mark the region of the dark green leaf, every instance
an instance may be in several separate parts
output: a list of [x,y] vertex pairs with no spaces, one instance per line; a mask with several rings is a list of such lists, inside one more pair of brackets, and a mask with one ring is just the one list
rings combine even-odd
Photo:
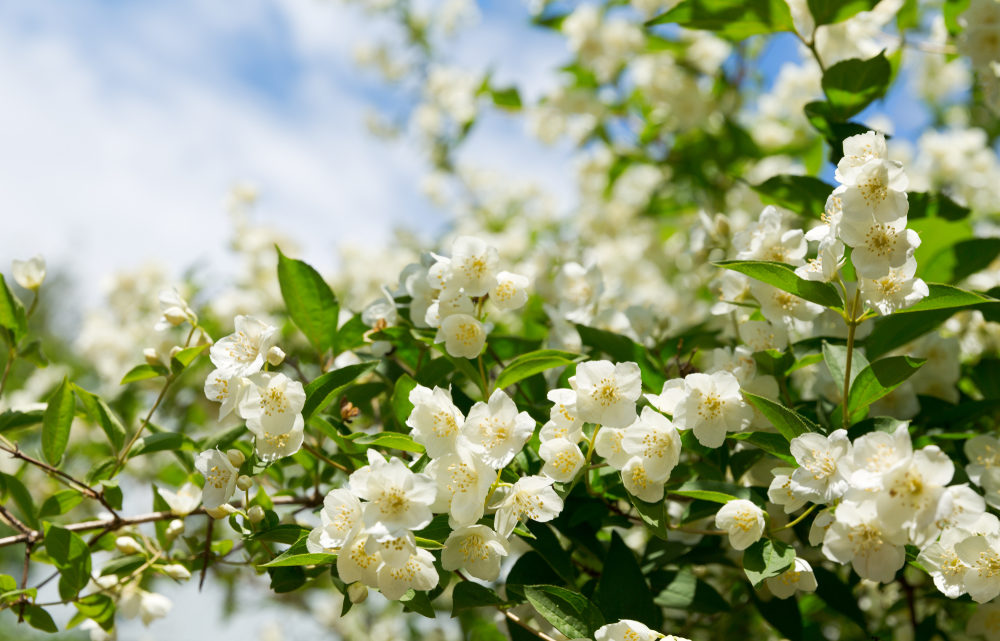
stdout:
[[960,220],[968,217],[971,213],[970,209],[959,204],[944,194],[924,192],[907,192],[909,206],[908,219],[913,220],[928,217],[935,217],[950,220]]
[[34,410],[27,412],[23,412],[12,410],[8,410],[0,414],[0,433],[19,428],[35,425],[42,422],[43,418],[43,410]]
[[865,615],[860,609],[850,587],[843,583],[836,574],[818,565],[813,568],[817,584],[816,594],[829,606],[857,625],[862,631],[866,631]]
[[270,587],[275,593],[287,593],[292,592],[304,585],[306,578],[304,570],[300,567],[271,567],[266,570],[271,578]]
[[987,268],[1000,254],[1000,238],[974,238],[960,241],[939,251],[921,265],[920,275],[924,280],[946,283],[955,283],[978,271]]
[[630,494],[627,496],[644,522],[652,533],[663,540],[668,540],[667,530],[669,521],[664,502],[660,501],[652,503],[646,502]]
[[409,393],[417,386],[417,382],[407,374],[402,374],[395,382],[390,403],[391,402],[393,413],[399,426],[403,429],[407,429],[406,422],[413,410],[414,406],[409,400]]
[[632,552],[625,544],[617,532],[612,532],[612,537],[608,552],[603,562],[601,576],[592,598],[594,602],[600,609],[606,621],[615,621],[626,619],[639,621],[654,629],[658,629],[662,626],[663,620],[661,609],[654,603],[651,592],[644,575]]
[[432,619],[436,618],[436,613],[428,595],[427,591],[415,591],[412,588],[398,600],[404,604],[404,611],[410,611],[418,613],[425,617]]
[[74,598],[89,582],[91,578],[91,555],[89,546],[80,536],[63,528],[54,525],[49,527],[44,539],[46,550],[56,566],[60,570],[59,589],[60,596],[65,600]]
[[303,417],[307,420],[315,413],[321,411],[340,396],[347,386],[351,385],[357,378],[372,370],[378,365],[378,361],[370,361],[343,367],[323,374],[305,386],[306,400],[302,411]]
[[114,623],[115,605],[113,600],[108,596],[104,594],[92,594],[75,601],[74,605],[80,613],[85,617],[93,620],[99,624],[103,629],[108,630],[112,628]]
[[182,434],[171,432],[159,432],[161,433],[150,434],[139,439],[135,444],[129,455],[131,457],[137,456],[154,452],[180,450],[186,445],[190,444],[190,449],[194,450],[194,444],[189,438]]
[[796,554],[794,548],[784,543],[767,539],[762,539],[755,542],[744,551],[743,560],[744,571],[752,584],[756,589],[767,578],[777,576],[793,565]]
[[819,427],[809,419],[774,401],[743,391],[743,396],[746,401],[759,410],[783,437],[789,441],[803,433],[819,431]]
[[884,95],[889,85],[892,72],[890,62],[882,52],[872,58],[866,60],[858,59],[850,59],[839,62],[826,69],[822,78],[822,87],[834,112],[842,121],[858,113],[876,99]]
[[14,501],[21,513],[21,519],[30,527],[37,530],[40,526],[38,519],[38,513],[33,498],[21,481],[15,477],[4,473],[0,473],[0,489],[4,490]]
[[168,376],[169,370],[162,365],[141,364],[134,367],[125,374],[120,383],[122,385],[128,384],[134,382]]
[[710,585],[696,578],[692,572],[691,568],[683,568],[673,576],[667,585],[653,601],[662,607],[710,614],[729,611],[730,607],[724,598]]
[[765,619],[789,641],[802,641],[802,619],[795,596],[785,599],[774,598],[769,601],[760,600],[755,593],[751,593],[751,597],[758,609]]
[[948,309],[957,310],[985,303],[996,303],[996,299],[980,294],[947,285],[934,283],[928,283],[929,295],[914,305],[897,311],[896,314],[903,314],[929,310]]
[[100,576],[108,576],[113,574],[119,576],[125,576],[130,574],[144,564],[147,560],[145,556],[141,554],[133,554],[114,559],[108,562],[102,567]]
[[808,6],[817,26],[839,22],[843,21],[860,12],[872,10],[879,2],[879,0],[808,0]]
[[794,25],[788,5],[782,0],[685,0],[669,11],[651,20],[648,25],[675,23],[687,28],[715,31],[722,37],[740,40],[754,35],[794,30]]
[[78,491],[68,489],[60,491],[46,499],[43,503],[39,511],[39,517],[42,518],[50,516],[55,516],[64,514],[76,506],[82,501],[83,497]]
[[505,603],[494,590],[470,581],[460,581],[455,587],[452,596],[453,607],[452,616],[463,610],[480,607],[490,607],[499,606]]
[[667,493],[723,504],[738,498],[749,498],[749,492],[746,488],[722,481],[706,480],[693,480],[676,487],[667,487]]
[[872,363],[860,372],[850,388],[848,399],[848,408],[853,421],[861,418],[869,405],[888,394],[918,370],[925,363],[924,359],[916,359],[906,356],[895,356],[881,359]]
[[569,585],[575,585],[576,575],[570,555],[562,546],[550,527],[546,523],[528,522],[528,529],[535,538],[528,538],[524,540],[535,549],[552,569]]
[[795,175],[777,175],[752,188],[760,195],[763,202],[778,205],[808,218],[818,218],[823,214],[826,201],[834,189],[831,185],[815,177]]
[[728,260],[714,263],[718,266],[738,272],[825,307],[838,308],[843,304],[834,286],[829,283],[805,280],[794,274],[794,267],[786,264],[768,261],[749,261]]
[[302,261],[288,258],[278,248],[278,276],[280,288],[288,313],[294,322],[319,351],[326,351],[336,344],[339,315],[339,304],[334,294],[322,277],[314,268]]
[[102,428],[115,451],[119,451],[124,443],[126,432],[121,421],[104,400],[74,384],[74,390],[89,417]]
[[771,432],[739,432],[726,435],[728,439],[747,442],[753,445],[767,453],[789,464],[796,465],[795,458],[791,456],[789,446],[789,440],[782,435]]
[[605,623],[600,611],[593,603],[580,593],[560,587],[548,585],[530,585],[524,587],[525,597],[544,619],[554,626],[558,631],[570,638],[591,637],[595,630]]
[[629,361],[636,362],[639,366],[643,383],[646,388],[654,390],[658,393],[661,389],[666,379],[663,369],[652,356],[647,348],[622,335],[608,331],[577,324],[576,326],[583,344],[589,347],[595,348],[611,356],[613,360],[620,363]]
[[496,384],[496,389],[502,389],[519,382],[524,379],[552,368],[572,364],[579,355],[574,353],[551,349],[533,351],[519,356],[508,363],[497,379]]
[[50,397],[43,417],[42,440],[42,450],[46,460],[56,466],[60,461],[68,443],[70,430],[75,412],[75,399],[72,385],[65,377],[59,386]]
[[42,607],[29,604],[23,608],[23,616],[25,621],[34,628],[50,633],[56,633],[58,629],[51,616]]

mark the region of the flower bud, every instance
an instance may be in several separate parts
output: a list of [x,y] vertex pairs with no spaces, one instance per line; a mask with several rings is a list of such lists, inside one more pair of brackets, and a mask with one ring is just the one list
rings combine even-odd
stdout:
[[181,307],[170,307],[163,311],[164,317],[169,324],[176,327],[187,322],[189,316]]
[[168,576],[174,579],[181,580],[186,580],[191,578],[191,573],[185,566],[178,564],[170,564],[162,566],[162,571]]
[[162,363],[157,352],[155,348],[150,347],[143,350],[143,353],[146,363],[152,366],[162,366]]
[[253,505],[247,512],[247,516],[250,521],[255,524],[261,522],[265,517],[265,513],[263,508],[258,505]]
[[234,448],[228,450],[226,454],[231,464],[235,467],[239,468],[245,461],[245,455],[239,450]]
[[225,518],[236,511],[232,505],[228,504],[223,504],[215,508],[206,508],[206,514],[215,519],[221,519]]
[[139,554],[143,552],[142,546],[133,538],[126,536],[121,536],[116,539],[115,544],[119,551],[124,554]]
[[267,353],[267,360],[270,365],[275,367],[281,364],[285,358],[286,354],[279,346],[272,346]]
[[170,351],[170,358],[173,359],[177,354],[181,352],[183,348],[179,346],[173,346]]
[[174,539],[185,531],[185,526],[183,520],[179,519],[172,519],[168,525],[165,534],[167,539],[170,540]]
[[249,489],[253,486],[253,479],[246,475],[240,475],[237,480],[236,483],[237,488],[242,491],[245,491]]
[[348,586],[348,597],[352,604],[359,604],[365,601],[368,595],[368,590],[367,586],[360,582],[354,582]]
[[36,292],[44,280],[46,273],[46,265],[43,257],[39,255],[25,261],[16,260],[12,261],[12,271],[15,281],[22,287]]

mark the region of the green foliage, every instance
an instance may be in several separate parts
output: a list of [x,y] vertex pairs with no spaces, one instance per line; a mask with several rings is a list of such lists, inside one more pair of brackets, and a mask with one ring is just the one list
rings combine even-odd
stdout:
[[811,421],[792,410],[766,398],[743,391],[744,398],[767,418],[779,433],[788,441],[804,433],[819,431],[819,427]]
[[57,526],[51,525],[46,532],[44,540],[46,550],[50,558],[59,570],[59,593],[62,599],[67,600],[73,599],[90,581],[91,575],[91,554],[89,546],[79,535]]
[[305,386],[306,400],[302,412],[304,419],[308,420],[311,416],[321,411],[340,396],[356,379],[371,371],[379,364],[376,360],[347,366],[325,373]]
[[496,383],[496,388],[501,389],[511,386],[529,377],[553,368],[573,364],[577,354],[558,350],[537,350],[519,356],[508,363],[498,377]]
[[759,587],[766,578],[777,576],[789,569],[792,565],[796,556],[794,548],[783,542],[764,538],[754,543],[743,552],[743,566],[745,574],[755,588]]
[[864,368],[857,376],[851,385],[847,402],[850,415],[854,421],[864,417],[870,404],[888,394],[916,372],[924,363],[924,359],[916,359],[906,356],[897,356],[884,358],[873,362]]
[[808,0],[808,6],[817,26],[839,22],[845,20],[862,11],[870,11],[877,5],[879,0]]
[[2,274],[0,274],[0,326],[10,332],[13,341],[8,341],[11,347],[19,342],[27,332],[27,322],[25,310],[20,301],[9,288]]
[[318,272],[305,262],[287,257],[278,249],[278,278],[282,295],[289,315],[293,321],[317,349],[322,352],[331,349],[336,343],[340,307],[337,298]]
[[59,464],[68,443],[70,430],[75,413],[76,403],[72,385],[65,377],[50,398],[43,416],[42,441],[42,451],[47,461],[54,464]]
[[752,188],[760,195],[763,202],[777,205],[791,210],[807,218],[818,218],[823,214],[826,201],[834,188],[824,181],[810,176],[788,175],[778,175],[770,178]]
[[531,585],[524,587],[524,594],[528,601],[544,619],[554,626],[558,631],[570,638],[591,637],[596,629],[606,623],[599,609],[588,599],[578,592],[552,585]]
[[788,6],[781,0],[684,0],[674,8],[650,21],[650,25],[676,23],[687,28],[714,31],[718,36],[740,40],[753,35],[794,30],[794,26]]
[[883,52],[867,60],[853,59],[841,61],[830,67],[823,73],[822,86],[833,115],[842,120],[849,118],[860,112],[872,102],[885,94],[888,88],[892,73],[891,65]]
[[839,308],[842,304],[840,296],[832,285],[828,283],[813,281],[808,281],[797,276],[794,272],[794,268],[784,263],[764,261],[726,260],[715,263],[717,266],[741,273],[804,299],[829,308]]

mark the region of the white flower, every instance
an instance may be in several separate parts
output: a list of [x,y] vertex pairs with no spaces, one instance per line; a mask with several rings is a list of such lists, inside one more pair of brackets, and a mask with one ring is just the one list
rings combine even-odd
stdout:
[[742,398],[739,383],[733,374],[724,371],[708,374],[697,373],[689,375],[682,380],[674,379],[666,382],[661,395],[646,395],[654,407],[673,416],[673,425],[679,429],[690,429],[702,446],[714,448],[721,446],[727,433],[743,430],[749,425],[753,417],[752,409]]
[[968,621],[966,629],[966,634],[983,636],[987,641],[1000,641],[1000,603],[989,603],[978,606],[974,609],[971,616]]
[[794,486],[791,479],[793,468],[775,468],[772,470],[774,477],[768,489],[768,497],[772,503],[783,507],[785,513],[789,514],[803,507],[807,501],[804,497],[799,496],[794,490]]
[[882,485],[883,491],[876,497],[876,505],[880,516],[883,520],[898,525],[907,531],[911,542],[919,546],[923,545],[926,539],[936,535],[935,523],[938,504],[944,492],[944,487],[952,478],[955,469],[951,459],[936,446],[928,446],[918,451],[883,474]]
[[550,410],[550,420],[540,431],[539,437],[542,442],[554,438],[564,438],[574,443],[579,441],[582,436],[582,426],[584,422],[578,415],[576,404],[577,393],[571,389],[560,388],[551,390],[547,394],[547,398],[555,404]]
[[863,133],[846,138],[843,142],[843,156],[838,163],[835,173],[835,177],[838,182],[845,184],[855,184],[861,168],[873,160],[885,160],[889,157],[884,135],[873,131]]
[[839,429],[826,436],[816,433],[806,433],[792,439],[789,446],[792,455],[800,466],[791,475],[793,495],[817,503],[828,503],[842,496],[849,487],[845,472],[837,463],[851,455],[851,446],[846,430]]
[[926,297],[929,293],[929,288],[922,279],[914,278],[917,265],[915,259],[911,256],[899,268],[890,268],[887,274],[880,278],[872,279],[860,278],[860,291],[865,304],[876,309],[883,315],[888,315],[899,309],[909,307]]
[[235,491],[238,472],[225,454],[216,449],[201,452],[195,460],[195,468],[205,477],[205,482],[202,492],[202,501],[206,509],[216,508],[225,503],[232,497]]
[[405,594],[411,588],[420,591],[424,591],[432,589],[437,585],[439,577],[435,568],[433,555],[425,549],[416,548],[404,563],[398,566],[393,566],[385,561],[377,571],[377,586],[386,598],[393,600],[397,600]]
[[841,240],[835,237],[829,237],[821,240],[818,247],[816,257],[808,260],[806,264],[795,269],[795,274],[804,280],[827,282],[833,281],[844,261],[845,246]]
[[612,364],[609,360],[583,362],[577,366],[576,375],[569,379],[570,386],[577,392],[576,404],[578,417],[585,421],[613,427],[623,428],[635,421],[637,415],[636,403],[641,393],[641,381],[639,366],[633,362]]
[[463,569],[473,577],[486,581],[495,581],[499,575],[502,558],[508,555],[508,543],[489,527],[481,525],[472,525],[459,528],[451,532],[444,544],[441,556],[442,565],[445,570],[453,571]]
[[[612,624],[605,625],[595,631],[594,636],[595,641],[656,641],[662,639],[666,640],[662,635],[637,621],[625,619]],[[667,637],[667,639],[678,639],[675,637]]]
[[765,318],[774,323],[780,324],[791,318],[807,321],[812,319],[823,311],[823,307],[761,281],[753,280],[749,285],[750,292],[760,304],[761,312]]
[[871,432],[860,437],[854,441],[850,459],[839,462],[852,487],[863,490],[874,490],[882,488],[882,475],[899,463],[912,457],[912,445],[907,427],[904,423],[891,433],[883,432]]
[[965,572],[965,587],[970,597],[979,604],[991,601],[1000,594],[1000,541],[995,537],[979,536],[967,537],[954,545],[954,549],[959,560],[970,568]]
[[497,283],[489,293],[490,297],[496,307],[502,310],[511,310],[521,308],[527,301],[530,282],[528,277],[502,270],[497,276]]
[[621,477],[625,488],[629,493],[646,502],[653,503],[662,500],[664,495],[664,485],[665,479],[655,477],[650,468],[650,461],[640,456],[631,456],[621,470]]
[[[639,457],[644,461],[642,466],[649,478],[665,482],[679,461],[681,446],[679,434],[671,421],[650,407],[644,407],[640,416],[633,424],[626,428],[622,441],[622,446],[631,457]],[[623,479],[627,470],[623,468]]]
[[165,489],[158,489],[158,493],[165,500],[173,514],[177,516],[185,516],[194,510],[201,501],[202,495],[202,490],[192,483],[188,482],[181,486],[176,493]]
[[264,462],[292,455],[298,451],[303,442],[304,420],[301,413],[306,397],[302,384],[280,373],[257,373],[250,378],[252,384],[248,388],[245,396],[239,407],[240,413],[247,421],[247,427],[255,436],[255,448],[258,455]]
[[[428,306],[423,317],[425,326],[439,328],[446,317],[458,314],[470,315],[474,312],[475,306],[471,298],[460,290],[442,291],[438,298]],[[438,331],[437,339],[442,335]]]
[[566,483],[571,481],[583,466],[585,459],[583,454],[577,443],[572,442],[565,438],[559,437],[544,441],[539,448],[539,456],[544,462],[541,473],[558,482]]
[[1000,474],[1000,441],[995,437],[987,435],[978,435],[966,441],[964,445],[964,452],[970,463],[965,468],[967,474],[972,482],[978,485],[982,485],[981,479],[984,474],[990,472]]
[[904,226],[908,208],[906,189],[908,182],[899,163],[886,160],[872,160],[859,167],[854,175],[854,183],[847,183],[847,187],[841,195],[843,215],[842,226],[852,220],[857,220],[873,217],[877,222],[890,223],[902,220]]
[[321,525],[311,532],[306,544],[310,552],[321,552],[329,550],[337,550],[354,537],[362,522],[362,505],[358,498],[348,490],[343,488],[330,490],[324,499],[324,506],[320,513]]
[[962,562],[955,550],[955,545],[972,535],[967,531],[959,529],[952,529],[944,531],[939,540],[932,543],[920,551],[917,559],[932,577],[935,585],[944,595],[950,598],[956,598],[965,593],[965,576],[969,566]]
[[835,519],[824,535],[822,550],[827,559],[841,563],[851,562],[856,573],[863,578],[885,583],[891,582],[906,560],[904,545],[906,537],[902,529],[886,522],[881,518],[873,501],[858,502],[844,501],[838,505],[834,513]]
[[787,331],[783,324],[764,321],[747,321],[739,324],[738,331],[741,340],[754,352],[763,351],[773,349],[784,350],[788,344]]
[[504,392],[498,388],[490,396],[487,403],[477,402],[470,410],[461,432],[483,457],[484,461],[494,469],[498,470],[506,466],[523,447],[534,431],[536,421],[526,412],[518,413],[516,403]]
[[623,469],[631,456],[624,448],[623,441],[625,434],[625,429],[621,428],[602,427],[595,436],[594,443],[596,453],[602,457],[613,468],[619,470]]
[[191,573],[184,565],[178,564],[168,564],[162,566],[160,569],[168,576],[176,580],[186,580],[191,578]]
[[97,622],[91,619],[87,619],[80,624],[80,629],[89,632],[90,641],[113,641],[116,637],[116,631],[113,629],[109,631],[104,631]]
[[453,451],[430,462],[425,473],[436,482],[436,498],[434,512],[448,512],[450,516],[449,522],[455,527],[473,524],[484,515],[484,504],[495,477],[494,470],[484,462],[478,452],[461,444]]
[[124,588],[118,602],[119,612],[126,618],[140,617],[144,625],[148,626],[153,620],[164,617],[172,608],[172,602],[165,596],[140,589],[133,583]]
[[29,290],[36,291],[41,285],[46,275],[46,264],[44,259],[41,255],[37,255],[25,261],[17,260],[12,260],[12,272],[15,282],[22,287]]
[[717,527],[728,532],[730,545],[737,550],[744,550],[759,539],[763,534],[766,524],[763,511],[751,501],[744,499],[733,499],[722,506],[716,515],[715,522]]
[[210,357],[213,364],[220,370],[222,375],[230,378],[234,376],[249,376],[260,371],[265,363],[267,352],[277,341],[279,329],[249,316],[236,316],[235,321],[235,332],[216,341],[210,349]]
[[339,578],[346,583],[350,584],[359,581],[368,586],[375,588],[378,584],[378,569],[383,564],[379,552],[370,553],[365,549],[369,538],[366,534],[359,534],[344,544],[338,553],[336,565]]
[[486,330],[482,323],[469,314],[460,313],[447,316],[441,322],[440,327],[434,341],[436,343],[444,342],[447,353],[453,357],[474,359],[481,353],[486,341]]
[[197,317],[186,301],[176,289],[164,289],[159,294],[159,303],[162,315],[154,327],[157,331],[162,331],[188,322],[192,325],[197,325]]
[[891,269],[902,267],[920,244],[920,239],[916,232],[905,228],[906,217],[886,222],[881,222],[870,216],[855,218],[844,217],[841,226],[841,237],[845,244],[853,248],[851,260],[860,278],[878,279],[887,275]]
[[782,599],[790,598],[796,591],[813,592],[817,589],[817,582],[810,564],[804,559],[796,556],[791,567],[778,576],[770,577],[764,581],[774,596]]
[[468,236],[463,236],[456,239],[453,244],[451,260],[449,269],[450,275],[447,286],[463,288],[468,296],[481,296],[487,294],[497,283],[497,270],[499,259],[496,248],[488,245],[480,239]]
[[436,497],[437,490],[433,481],[426,474],[414,474],[401,459],[394,458],[389,461],[372,448],[367,451],[369,465],[361,468],[352,473],[349,478],[350,489],[356,496],[367,501],[363,506],[363,518],[366,533],[378,539],[397,538],[410,531],[425,527],[432,519],[430,507]]
[[465,419],[461,412],[452,401],[450,391],[437,387],[432,390],[419,384],[409,393],[409,399],[414,408],[405,422],[412,430],[414,440],[423,445],[429,457],[436,458],[453,451]]
[[204,389],[205,395],[208,400],[220,403],[219,422],[223,420],[237,412],[240,404],[245,397],[248,390],[252,386],[249,379],[243,376],[227,376],[220,368],[211,372],[206,379]]
[[495,531],[503,537],[509,537],[520,520],[525,519],[544,522],[554,519],[563,510],[563,501],[552,488],[553,479],[540,476],[527,476],[520,479],[511,487],[497,510],[495,517]]

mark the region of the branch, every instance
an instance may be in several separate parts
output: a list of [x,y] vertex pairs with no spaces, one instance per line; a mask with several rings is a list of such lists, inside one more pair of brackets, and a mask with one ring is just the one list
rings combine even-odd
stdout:
[[[77,532],[99,530],[114,531],[128,526],[173,519],[183,517],[171,511],[158,511],[130,517],[99,519],[70,524],[62,527],[67,530]],[[22,543],[33,543],[43,538],[44,534],[40,531],[30,530],[22,534],[0,538],[0,548],[11,545]],[[274,505],[299,505],[312,506],[319,505],[322,501],[322,497],[308,497],[278,496],[271,499]],[[189,515],[207,514],[203,506],[191,511]],[[241,504],[234,507],[242,508]]]

